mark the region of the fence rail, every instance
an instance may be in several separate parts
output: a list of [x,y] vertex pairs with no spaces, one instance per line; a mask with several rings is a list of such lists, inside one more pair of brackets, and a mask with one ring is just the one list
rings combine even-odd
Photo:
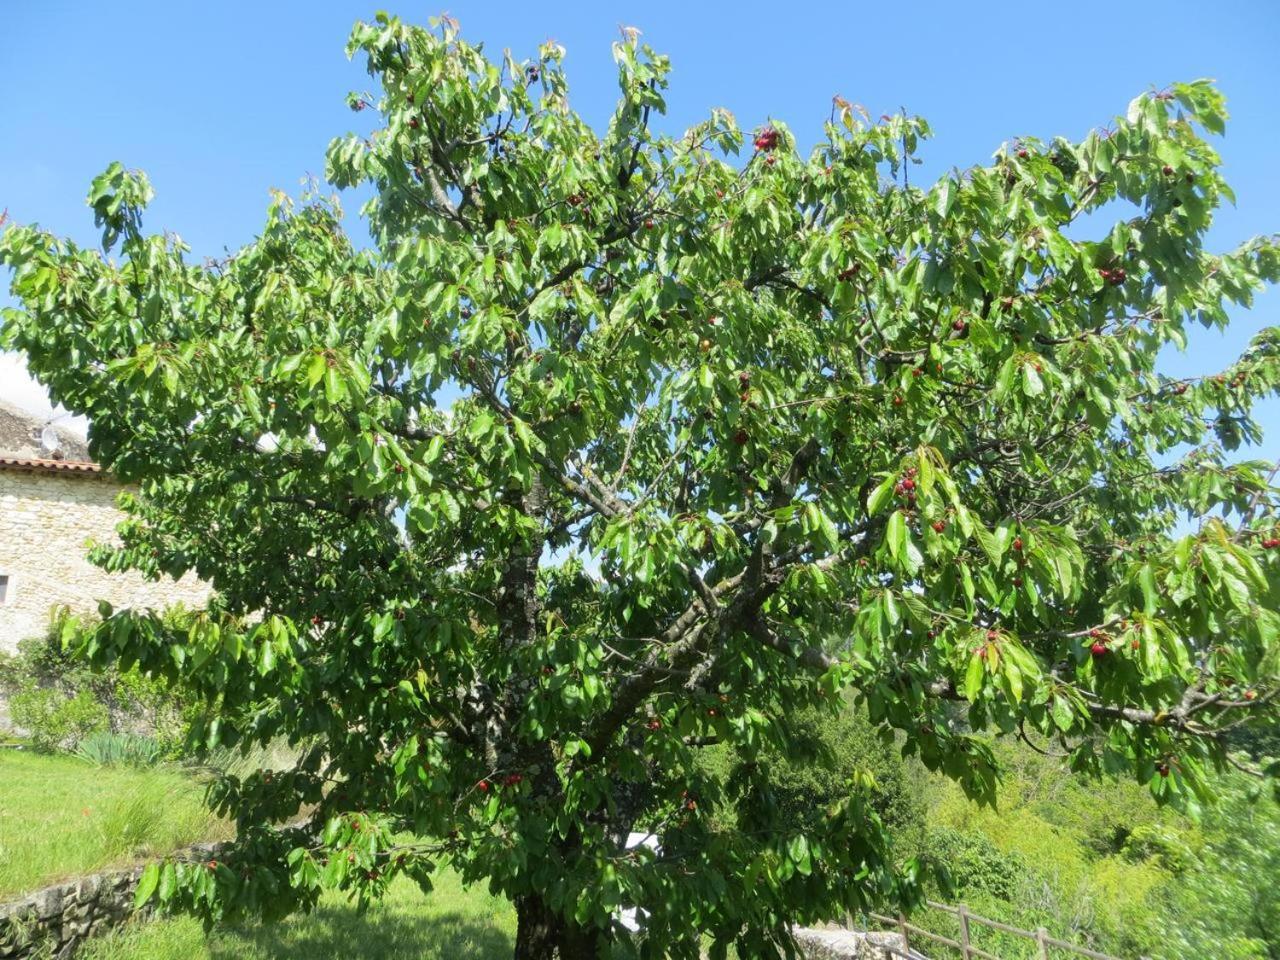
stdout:
[[958,920],[959,940],[927,930],[909,922],[902,914],[892,917],[874,913],[867,914],[870,919],[898,932],[902,939],[902,946],[878,945],[885,958],[895,957],[907,960],[921,960],[921,954],[912,951],[912,941],[923,947],[922,941],[943,946],[959,952],[964,960],[1003,960],[997,956],[972,944],[972,932],[974,925],[1036,942],[1039,960],[1052,960],[1055,956],[1065,953],[1094,960],[1120,960],[1122,959],[1052,937],[1043,926],[1033,931],[1015,927],[970,912],[964,904],[950,905],[928,900],[925,904],[929,909],[954,916]]

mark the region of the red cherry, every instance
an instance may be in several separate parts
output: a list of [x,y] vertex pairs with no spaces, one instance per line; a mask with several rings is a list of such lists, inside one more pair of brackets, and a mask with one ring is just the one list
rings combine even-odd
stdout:
[[1020,149],[1016,152],[1019,159],[1025,159],[1029,157],[1029,152],[1025,149]]
[[1108,648],[1105,643],[1099,640],[1092,643],[1089,649],[1092,656],[1096,658],[1102,657],[1108,653]]
[[1169,165],[1165,164],[1162,168],[1162,174],[1166,176],[1170,176],[1174,173],[1174,169]]
[[768,166],[772,166],[776,163],[776,158],[772,155],[766,157],[765,161]]
[[962,319],[956,319],[952,325],[953,331],[962,332],[966,329],[967,323]]
[[1256,699],[1257,695],[1255,690],[1250,689],[1244,692],[1243,696],[1246,701],[1252,701]]
[[207,864],[207,868],[211,871],[217,870],[218,862],[216,859],[211,859]]
[[749,441],[749,435],[745,429],[739,429],[734,434],[733,439],[735,443],[741,446],[746,445]]
[[1016,577],[1011,581],[1015,587],[1021,587],[1023,583],[1022,577]]
[[478,790],[483,793],[487,793],[490,789],[490,783],[486,780],[480,780],[476,785]]
[[417,129],[419,126],[419,122],[417,118],[411,118],[408,122],[408,126],[412,129]]
[[892,401],[894,406],[900,406],[904,403],[902,396],[899,394],[895,394]]
[[311,624],[314,626],[318,626],[324,623],[323,618],[318,615],[313,615],[310,619]]
[[1015,537],[1012,543],[1013,550],[1018,552],[1022,551],[1023,547],[1023,542],[1021,537]]
[[918,367],[912,370],[912,377],[919,377],[923,375],[923,369]]
[[905,490],[912,490],[916,487],[914,480],[909,477],[907,477],[900,482]]
[[999,639],[999,634],[997,630],[992,629],[987,631],[986,636],[987,640],[993,642]]
[[945,521],[941,520],[937,520],[932,523],[932,529],[939,534],[945,530],[947,525]]
[[645,220],[645,228],[649,230],[654,229],[656,225],[654,220],[650,218]]

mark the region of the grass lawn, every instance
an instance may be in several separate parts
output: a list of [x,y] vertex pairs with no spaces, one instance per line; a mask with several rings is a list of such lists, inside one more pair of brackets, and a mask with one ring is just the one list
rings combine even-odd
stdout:
[[436,874],[434,891],[425,897],[411,881],[400,879],[393,883],[385,899],[359,917],[355,906],[339,895],[327,896],[311,915],[292,917],[276,925],[257,925],[217,930],[206,937],[199,923],[187,917],[129,925],[85,946],[78,960],[318,960],[325,957],[346,960],[509,960],[514,946],[515,915],[508,902],[477,888],[465,889],[454,873],[443,869]]
[[[147,769],[96,767],[76,758],[0,750],[0,899],[63,879],[159,855],[197,841],[227,837],[231,829],[204,808],[202,786],[183,772],[162,767]],[[514,945],[515,916],[508,902],[478,888],[464,889],[456,874],[443,869],[435,875],[435,890],[425,897],[411,881],[397,880],[384,900],[359,917],[355,905],[338,894],[327,896],[311,915],[293,917],[275,925],[254,924],[219,930],[207,937],[198,922],[184,917],[128,925],[84,947],[79,960],[308,960],[331,957],[355,960],[394,958],[469,960],[508,960]]]
[[218,821],[202,804],[203,787],[179,771],[164,769],[99,768],[72,757],[41,755],[24,751],[0,750],[0,897],[37,889],[54,881],[150,857],[196,842],[228,836],[228,826]]

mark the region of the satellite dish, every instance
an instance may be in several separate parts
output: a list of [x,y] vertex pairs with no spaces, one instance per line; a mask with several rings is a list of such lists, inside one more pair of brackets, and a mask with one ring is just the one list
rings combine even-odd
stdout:
[[42,451],[48,458],[57,458],[61,456],[61,441],[56,431],[51,424],[46,424],[43,428],[40,435],[40,443]]

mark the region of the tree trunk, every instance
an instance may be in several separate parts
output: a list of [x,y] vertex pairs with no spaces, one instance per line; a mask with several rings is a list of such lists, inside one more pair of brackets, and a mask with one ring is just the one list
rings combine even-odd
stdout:
[[518,924],[514,960],[555,960],[558,937],[558,919],[539,898],[526,896],[517,899],[516,904]]
[[597,960],[601,955],[600,950],[603,931],[579,927],[551,911],[543,900],[527,895],[516,900],[518,924],[514,960]]

